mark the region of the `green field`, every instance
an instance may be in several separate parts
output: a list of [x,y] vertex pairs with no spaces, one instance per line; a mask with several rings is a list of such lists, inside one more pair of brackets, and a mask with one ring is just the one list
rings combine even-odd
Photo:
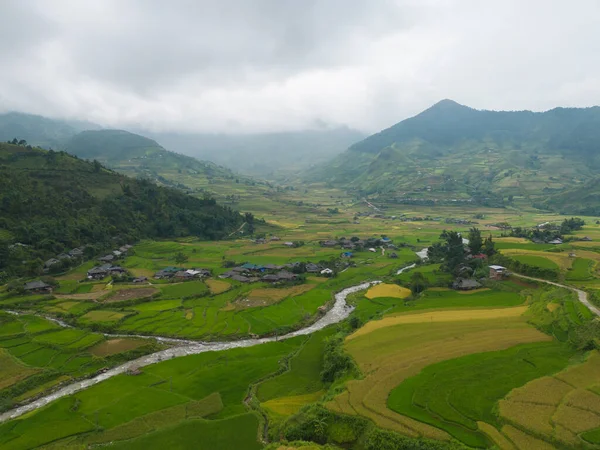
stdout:
[[548,259],[539,256],[527,255],[513,255],[511,258],[523,264],[525,264],[546,269],[558,270],[559,266],[554,262]]
[[407,379],[391,392],[387,405],[394,411],[443,429],[465,444],[472,447],[484,447],[488,445],[487,439],[478,430],[477,421],[498,425],[498,419],[493,412],[496,404],[514,388],[521,386],[533,379],[557,372],[567,366],[575,352],[564,345],[555,343],[539,343],[518,346],[502,351],[476,354],[431,365],[422,370],[417,376]]
[[594,278],[593,271],[594,265],[595,267],[595,262],[592,260],[584,258],[576,258],[572,265],[571,269],[567,273],[565,279],[568,281],[585,281]]

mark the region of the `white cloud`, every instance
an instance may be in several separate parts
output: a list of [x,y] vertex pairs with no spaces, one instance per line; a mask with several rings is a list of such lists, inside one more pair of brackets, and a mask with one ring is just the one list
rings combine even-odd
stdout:
[[277,131],[315,127],[319,124],[345,124],[366,131],[376,131],[416,113],[444,97],[478,108],[543,110],[556,106],[587,106],[600,103],[600,63],[598,59],[600,4],[594,0],[580,0],[576,7],[557,0],[424,1],[313,0],[302,2],[291,0],[160,1],[156,0],[5,0],[0,5],[0,108],[60,117],[85,119],[112,126],[138,125],[146,128],[203,131]]

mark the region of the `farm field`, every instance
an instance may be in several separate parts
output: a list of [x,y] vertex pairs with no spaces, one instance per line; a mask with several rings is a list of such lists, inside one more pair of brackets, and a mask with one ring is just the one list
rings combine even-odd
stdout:
[[[565,290],[540,286],[514,278],[499,282],[484,281],[480,290],[461,292],[450,289],[454,277],[443,271],[440,263],[423,264],[396,276],[397,270],[418,260],[414,252],[438,241],[442,229],[453,229],[467,234],[471,225],[434,220],[405,221],[354,216],[370,209],[360,200],[323,188],[309,202],[303,193],[292,191],[268,199],[246,195],[235,207],[248,208],[267,220],[256,228],[266,234],[267,244],[257,244],[242,234],[226,241],[202,242],[190,237],[166,241],[144,241],[136,244],[134,254],[118,262],[134,275],[149,277],[147,284],[84,280],[89,264],[57,278],[61,284],[54,296],[14,296],[0,291],[0,308],[51,315],[76,327],[65,329],[33,315],[0,315],[0,384],[0,403],[4,408],[79,377],[83,377],[161,347],[145,339],[102,336],[101,332],[166,336],[217,341],[283,334],[313,322],[323,313],[318,308],[330,305],[335,291],[370,280],[383,280],[382,284],[349,296],[348,300],[355,308],[348,320],[308,336],[246,348],[182,357],[143,367],[140,375],[120,375],[0,426],[0,449],[152,448],[264,448],[258,438],[314,441],[359,450],[373,432],[390,439],[433,439],[440,450],[457,444],[485,448],[575,447],[587,448],[600,439],[594,409],[600,383],[589,376],[596,369],[593,339],[582,341],[591,330],[592,314]],[[564,283],[593,287],[600,243],[572,241],[559,247],[499,236],[503,231],[485,225],[507,221],[518,226],[562,220],[559,216],[511,210],[425,207],[389,204],[384,215],[473,219],[476,212],[484,235],[492,234],[500,252],[522,263],[559,270]],[[340,248],[323,248],[318,241],[344,237],[388,236],[398,248],[381,252],[358,251],[331,279],[310,273],[298,284],[243,283],[230,279],[219,279],[229,264],[327,263],[340,257]],[[155,272],[169,266],[211,269],[212,276],[203,280],[173,283],[152,278]],[[428,284],[423,294],[412,295],[409,289],[412,273],[422,272]],[[586,225],[582,235],[600,236],[600,225]],[[328,379],[327,371],[339,363],[346,368]],[[569,375],[580,382],[561,379],[580,365],[588,368]],[[288,241],[305,241],[298,249],[282,245]],[[327,208],[339,208],[338,214],[327,214]]]

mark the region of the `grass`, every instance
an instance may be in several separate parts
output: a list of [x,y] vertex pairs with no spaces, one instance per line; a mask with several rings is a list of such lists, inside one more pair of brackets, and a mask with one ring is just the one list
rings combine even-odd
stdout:
[[95,310],[91,311],[84,315],[79,319],[81,323],[102,322],[117,322],[127,315],[121,312],[106,310]]
[[200,281],[192,281],[188,282],[184,282],[179,284],[165,285],[167,286],[161,286],[161,298],[178,298],[196,296],[206,293],[208,290],[206,284]]
[[307,394],[283,397],[270,400],[261,404],[261,406],[271,412],[281,416],[290,416],[299,412],[302,407],[308,404],[317,402],[325,393],[325,391],[318,391],[316,392]]
[[492,412],[496,403],[505,396],[514,388],[520,386],[533,379],[556,372],[567,366],[574,352],[566,346],[558,343],[549,342],[517,346],[503,351],[475,354],[434,364],[423,369],[417,376],[407,379],[391,392],[388,402],[390,409],[402,414],[443,429],[466,445],[473,447],[486,447],[487,441],[478,429],[477,421],[481,421],[492,424],[498,424],[498,420]]
[[139,339],[119,338],[117,339],[110,339],[99,343],[89,349],[89,351],[93,356],[104,357],[132,350],[138,348],[147,344],[147,341]]

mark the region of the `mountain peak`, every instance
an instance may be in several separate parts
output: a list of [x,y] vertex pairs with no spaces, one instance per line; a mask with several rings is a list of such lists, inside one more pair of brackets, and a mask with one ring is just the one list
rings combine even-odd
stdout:
[[460,104],[453,100],[449,99],[444,99],[440,101],[431,106],[428,110],[439,110],[462,109],[472,109],[464,105]]

